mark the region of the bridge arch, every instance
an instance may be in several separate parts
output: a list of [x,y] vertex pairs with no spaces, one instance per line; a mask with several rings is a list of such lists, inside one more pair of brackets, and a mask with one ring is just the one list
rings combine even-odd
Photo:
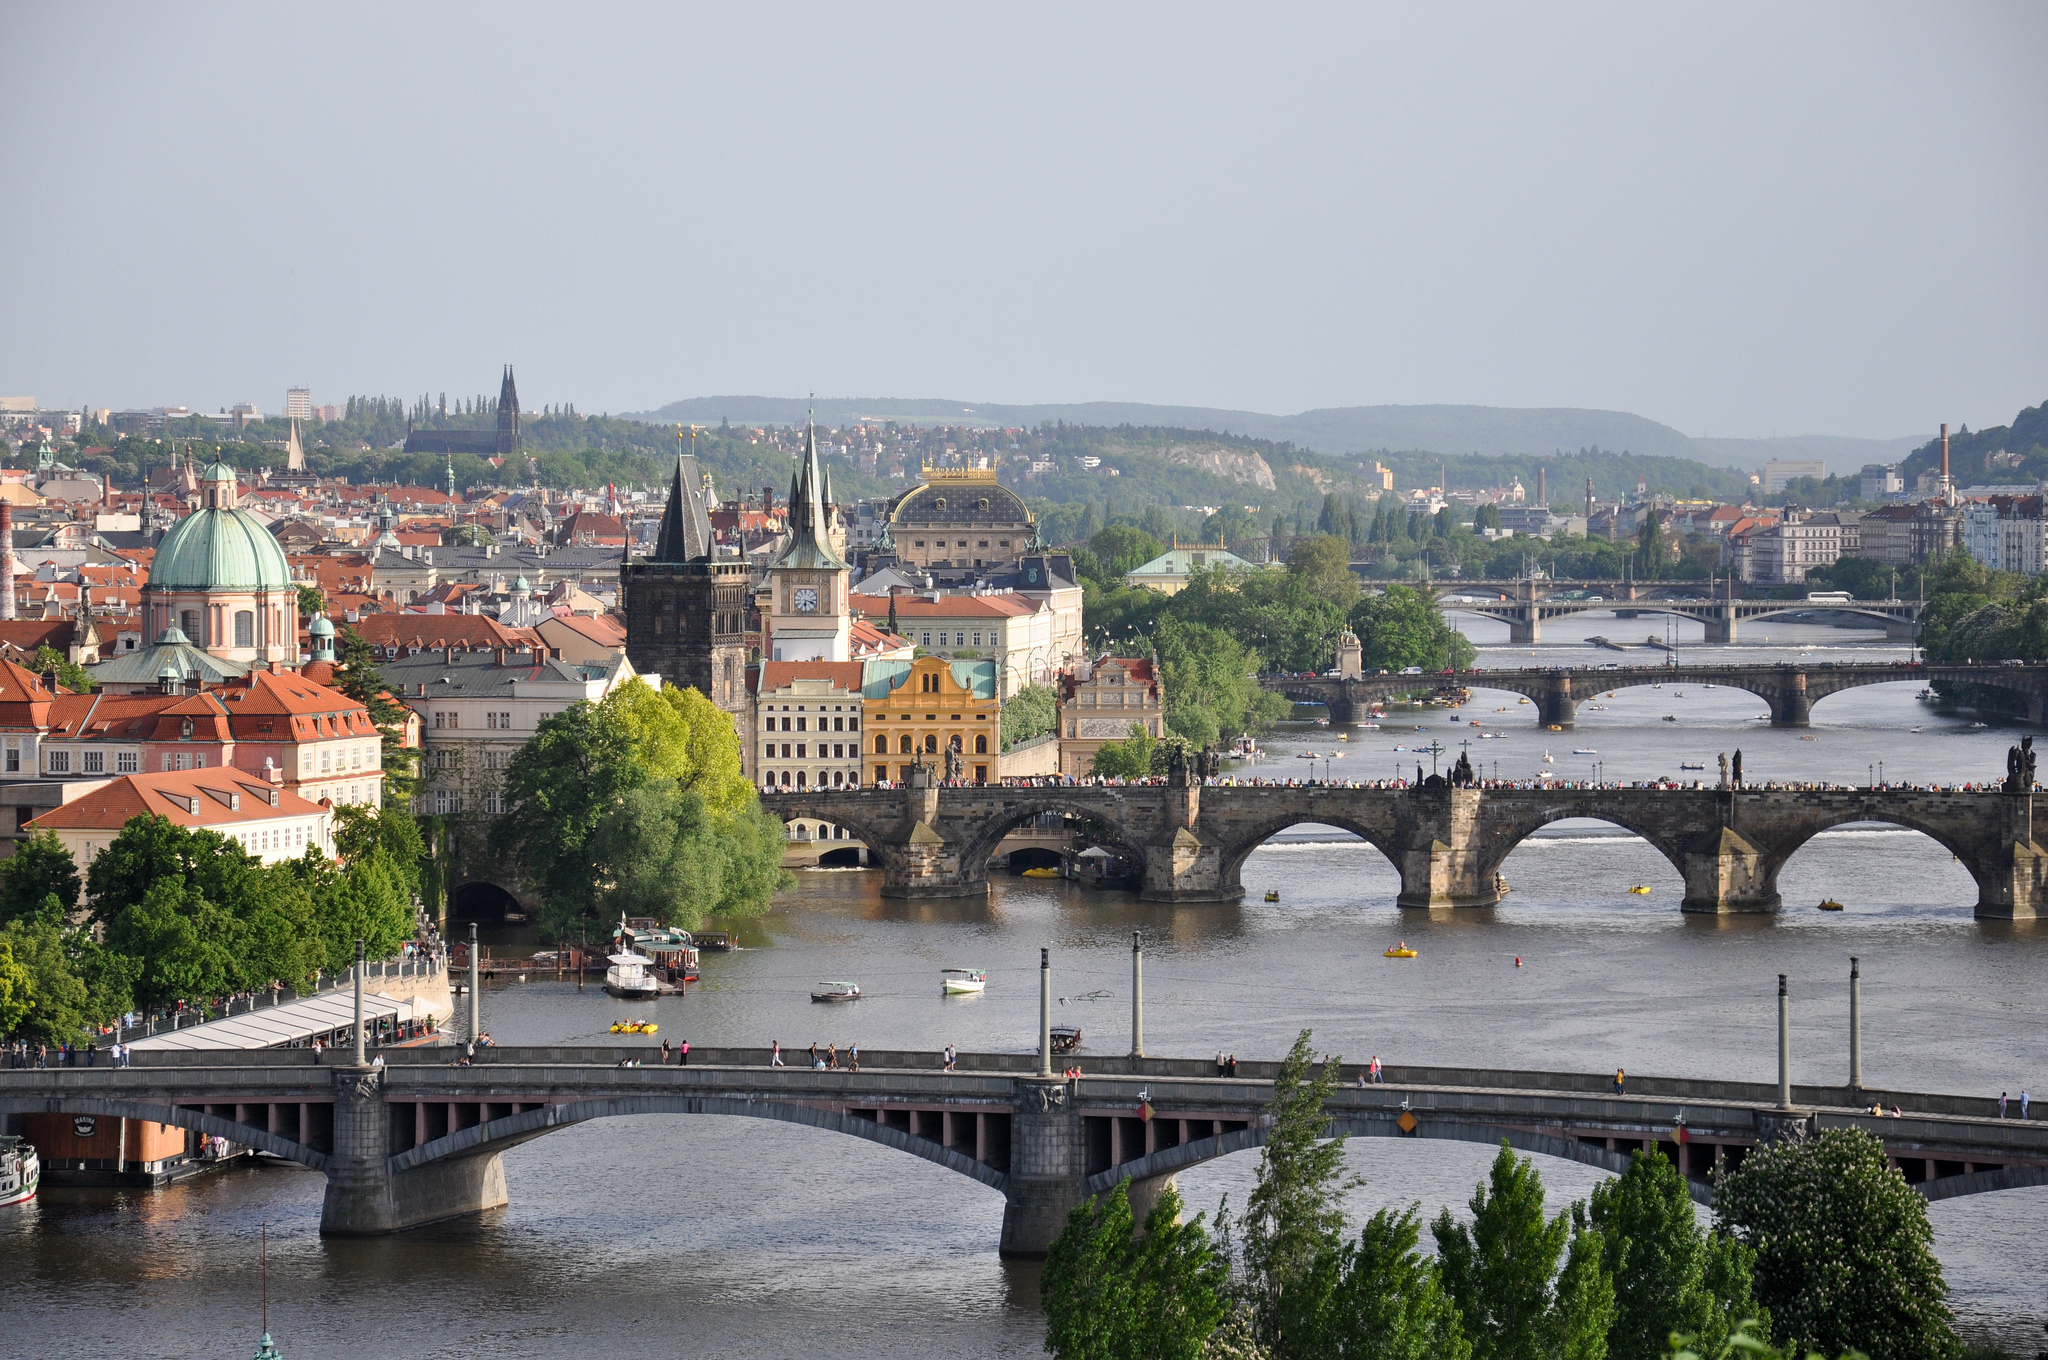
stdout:
[[625,1115],[664,1114],[722,1115],[771,1120],[845,1134],[901,1151],[956,1172],[1002,1193],[1008,1188],[1007,1174],[935,1141],[852,1114],[803,1104],[741,1096],[734,1097],[649,1094],[586,1100],[547,1105],[461,1130],[392,1156],[390,1170],[399,1173],[444,1160],[495,1154],[555,1130],[593,1119]]
[[450,919],[503,920],[508,913],[525,910],[517,895],[502,885],[490,879],[465,880],[449,892]]
[[1817,809],[1796,823],[1771,843],[1764,867],[1764,884],[1769,893],[1777,894],[1779,875],[1788,863],[1819,834],[1843,825],[1865,825],[1891,827],[1917,832],[1949,851],[1970,877],[1983,900],[1987,887],[1984,876],[1987,868],[1977,861],[1984,845],[1963,840],[1936,820],[1916,816],[1908,807],[1888,807],[1879,815],[1868,809]]
[[1116,843],[1124,848],[1142,865],[1145,855],[1145,836],[1114,812],[1112,801],[1094,797],[1075,798],[1064,796],[1061,788],[1052,786],[1017,791],[1025,795],[977,827],[973,838],[962,849],[959,860],[962,879],[972,882],[985,879],[988,858],[1011,831],[1036,817],[1049,812],[1103,824],[1109,828]]
[[258,1149],[320,1171],[327,1169],[328,1157],[324,1152],[276,1134],[188,1107],[141,1101],[100,1098],[82,1095],[0,1098],[0,1114],[42,1113],[120,1118],[171,1125]]
[[1586,800],[1573,799],[1570,791],[1561,791],[1559,800],[1515,818],[1492,817],[1485,827],[1477,873],[1482,881],[1491,881],[1511,854],[1538,831],[1559,821],[1578,819],[1598,821],[1632,833],[1648,843],[1671,866],[1683,884],[1685,876],[1684,846],[1669,842],[1667,830],[1633,814],[1624,799],[1596,792]]
[[[821,807],[804,793],[763,796],[761,809],[782,821],[786,832],[791,822],[809,820],[844,828],[867,847],[870,864],[878,867],[887,863],[896,853],[888,840],[888,832],[875,822],[855,800],[863,796],[840,794],[827,806]],[[890,812],[895,813],[899,808],[891,807]]]
[[1335,810],[1327,812],[1275,814],[1244,829],[1224,851],[1220,859],[1219,886],[1227,890],[1242,890],[1241,871],[1250,856],[1281,832],[1300,825],[1327,825],[1351,832],[1383,855],[1398,876],[1401,871],[1398,834],[1392,825],[1376,826],[1364,820]]

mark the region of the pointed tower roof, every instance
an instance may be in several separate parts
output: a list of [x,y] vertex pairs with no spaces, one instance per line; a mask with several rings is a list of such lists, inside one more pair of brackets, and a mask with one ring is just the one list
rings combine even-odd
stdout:
[[683,454],[678,456],[666,507],[660,524],[653,562],[674,563],[707,560],[711,554],[712,537],[708,513],[701,490],[702,479],[693,455]]
[[791,541],[771,567],[841,570],[849,567],[832,549],[827,524],[829,504],[829,484],[822,470],[815,439],[814,425],[807,419],[804,452],[792,484],[789,514]]
[[305,470],[305,462],[303,446],[301,441],[298,419],[291,420],[286,449],[288,471],[301,472]]

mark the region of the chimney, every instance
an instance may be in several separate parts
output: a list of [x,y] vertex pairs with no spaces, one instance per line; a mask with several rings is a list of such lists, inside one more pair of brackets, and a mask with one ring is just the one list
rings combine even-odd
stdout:
[[1547,467],[1539,463],[1538,474],[1537,501],[1539,505],[1547,505],[1547,483],[1546,479]]
[[1950,476],[1950,449],[1948,429],[1947,423],[1943,422],[1940,426],[1941,460],[1941,478],[1946,483]]

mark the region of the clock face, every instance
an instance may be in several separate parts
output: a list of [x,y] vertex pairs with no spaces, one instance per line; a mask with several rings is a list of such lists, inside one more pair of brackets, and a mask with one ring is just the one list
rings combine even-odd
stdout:
[[796,611],[800,613],[810,613],[816,611],[818,600],[818,594],[815,588],[804,587],[793,591],[793,601]]

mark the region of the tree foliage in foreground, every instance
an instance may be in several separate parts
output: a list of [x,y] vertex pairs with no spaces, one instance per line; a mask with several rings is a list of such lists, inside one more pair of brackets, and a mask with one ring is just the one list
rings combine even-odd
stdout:
[[597,703],[578,703],[546,719],[509,765],[504,787],[507,810],[491,831],[495,848],[518,862],[542,892],[542,931],[557,939],[569,935],[578,920],[624,914],[653,916],[692,929],[707,915],[753,915],[765,910],[774,891],[789,881],[779,866],[785,838],[781,823],[763,812],[742,771],[737,735],[729,718],[695,690],[665,686],[658,693],[636,677]]
[[1112,1191],[1077,1207],[1050,1251],[1041,1284],[1049,1349],[1065,1360],[1197,1360],[1223,1316],[1227,1264],[1204,1229],[1201,1215],[1189,1223],[1180,1222],[1181,1200],[1170,1184],[1139,1230],[1128,1201],[1128,1183],[1119,1183]]
[[1756,1147],[1716,1190],[1718,1224],[1754,1250],[1757,1301],[1769,1308],[1775,1331],[1803,1345],[1831,1353],[1860,1347],[1875,1360],[1957,1360],[1963,1353],[1946,1300],[1947,1288],[1934,1252],[1925,1201],[1890,1163],[1879,1140],[1860,1130],[1836,1129],[1809,1140],[1787,1140]]
[[1718,1349],[1744,1319],[1751,1319],[1758,1334],[1768,1336],[1769,1314],[1760,1315],[1752,1295],[1752,1251],[1726,1234],[1701,1231],[1685,1179],[1660,1151],[1634,1152],[1624,1175],[1596,1186],[1587,1201],[1590,1221],[1603,1237],[1603,1267],[1614,1279],[1617,1313],[1608,1334],[1609,1360],[1662,1360],[1673,1332],[1687,1333],[1703,1348]]

